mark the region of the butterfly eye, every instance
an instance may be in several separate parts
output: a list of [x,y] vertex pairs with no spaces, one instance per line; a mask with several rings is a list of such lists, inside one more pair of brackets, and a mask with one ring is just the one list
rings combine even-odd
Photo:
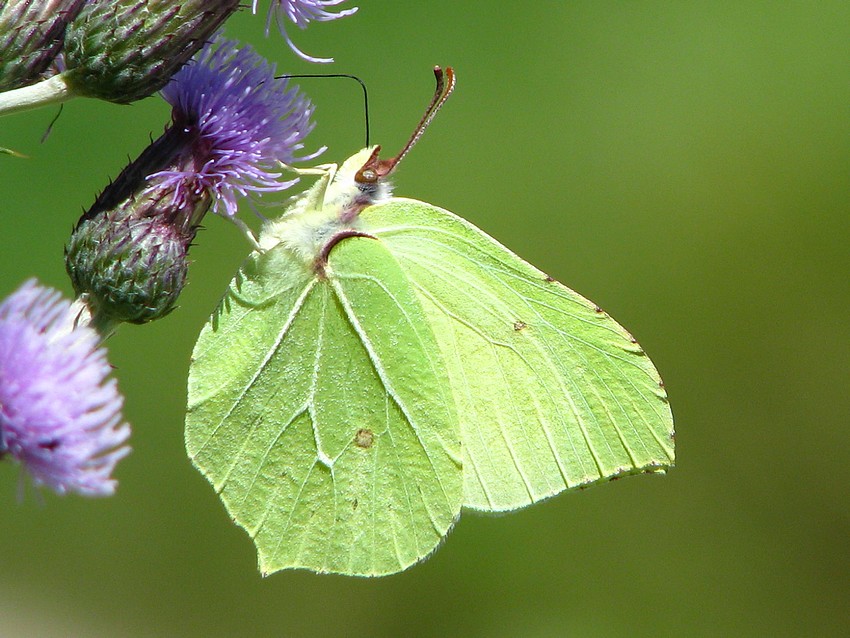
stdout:
[[358,182],[365,182],[372,183],[377,182],[378,178],[377,172],[374,169],[368,168],[361,171],[356,177]]

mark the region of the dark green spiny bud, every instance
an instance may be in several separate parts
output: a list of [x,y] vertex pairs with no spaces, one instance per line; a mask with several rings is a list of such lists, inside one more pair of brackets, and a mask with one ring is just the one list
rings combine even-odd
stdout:
[[186,280],[189,248],[201,219],[211,206],[211,196],[205,192],[196,193],[194,197],[176,197],[173,186],[155,175],[158,169],[176,166],[187,161],[185,132],[172,128],[156,141],[111,184],[104,190],[90,210],[83,215],[73,233],[65,252],[66,268],[77,294],[85,299],[91,308],[95,323],[104,334],[118,322],[143,323],[163,317],[173,309]]
[[120,103],[129,103],[148,96],[161,89],[176,71],[192,57],[239,6],[239,0],[186,0],[180,3],[169,0],[90,0],[68,29],[64,54],[67,67],[67,81],[74,93]]
[[85,296],[98,325],[121,322],[143,323],[163,317],[171,311],[185,283],[188,267],[187,257],[188,239],[174,228],[155,217],[136,217],[137,211],[131,206],[111,211],[81,222],[75,230],[66,250],[66,268],[78,295]]
[[3,0],[0,4],[0,91],[6,91],[28,85],[40,79],[62,48],[66,26],[80,12],[85,0]]

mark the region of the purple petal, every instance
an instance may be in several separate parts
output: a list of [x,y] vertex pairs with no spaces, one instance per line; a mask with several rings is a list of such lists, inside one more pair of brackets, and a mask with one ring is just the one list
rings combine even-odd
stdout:
[[[325,22],[348,16],[357,12],[357,7],[341,10],[336,13],[328,12],[325,7],[332,7],[341,4],[347,0],[272,0],[267,16],[266,30],[267,35],[273,20],[277,23],[280,32],[286,40],[292,51],[305,60],[316,63],[328,63],[333,62],[333,58],[319,58],[307,55],[298,48],[292,41],[286,29],[286,20],[290,21],[301,29],[305,29],[310,21]],[[253,12],[257,13],[257,0],[253,1]]]

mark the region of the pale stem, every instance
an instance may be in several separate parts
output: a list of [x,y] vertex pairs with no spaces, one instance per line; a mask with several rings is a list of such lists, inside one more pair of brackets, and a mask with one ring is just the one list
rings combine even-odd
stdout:
[[48,79],[32,85],[0,93],[0,116],[64,102],[76,96],[68,84],[64,74],[58,74]]
[[72,302],[70,316],[74,319],[68,329],[75,329],[78,327],[87,326],[99,332],[102,342],[112,335],[120,322],[104,317],[101,313],[93,312],[87,293],[84,293]]

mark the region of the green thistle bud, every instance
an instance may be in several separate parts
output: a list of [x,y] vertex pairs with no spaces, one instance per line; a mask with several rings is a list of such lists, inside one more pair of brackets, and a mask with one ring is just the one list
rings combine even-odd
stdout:
[[67,24],[77,16],[85,0],[4,0],[0,4],[0,92],[25,86],[39,79],[47,70],[61,49]]
[[79,221],[65,250],[66,268],[77,294],[85,299],[92,311],[95,325],[105,334],[118,322],[143,323],[163,317],[173,309],[186,280],[189,248],[201,219],[211,206],[212,197],[203,191],[192,197],[175,197],[175,189],[160,178],[150,176],[162,167],[179,165],[191,159],[182,151],[187,147],[181,130],[171,128],[157,140],[108,187]]
[[66,80],[75,94],[98,98],[118,103],[129,103],[148,96],[161,89],[176,71],[192,57],[239,6],[239,0],[186,0],[180,3],[169,0],[90,0],[68,28],[64,53],[67,67]]

